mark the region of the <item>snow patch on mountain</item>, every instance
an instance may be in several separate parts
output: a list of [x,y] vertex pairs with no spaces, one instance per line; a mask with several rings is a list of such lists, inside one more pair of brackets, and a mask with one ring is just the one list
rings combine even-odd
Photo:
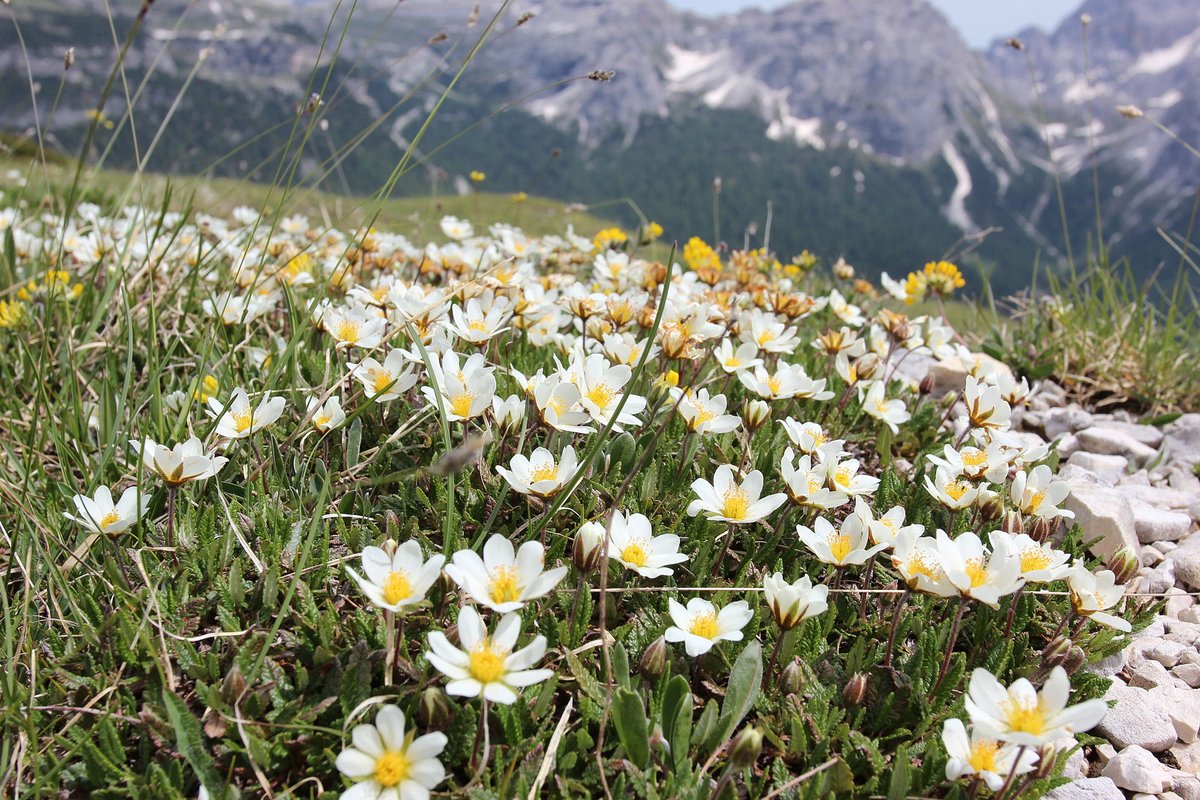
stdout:
[[945,142],[941,149],[942,156],[955,176],[956,184],[948,203],[943,209],[943,213],[950,222],[966,232],[974,231],[975,227],[966,208],[965,202],[972,190],[972,181],[970,171],[962,157],[951,142]]

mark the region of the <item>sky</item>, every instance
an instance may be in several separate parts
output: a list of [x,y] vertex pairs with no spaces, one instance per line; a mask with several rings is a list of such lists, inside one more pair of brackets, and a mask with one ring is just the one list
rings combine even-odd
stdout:
[[[1014,34],[1023,28],[1031,25],[1051,30],[1081,4],[1081,0],[929,0],[936,6],[956,25],[970,44],[976,48],[986,46],[996,37]],[[753,6],[764,8],[778,7],[789,0],[669,0],[678,7],[704,14],[726,13]]]

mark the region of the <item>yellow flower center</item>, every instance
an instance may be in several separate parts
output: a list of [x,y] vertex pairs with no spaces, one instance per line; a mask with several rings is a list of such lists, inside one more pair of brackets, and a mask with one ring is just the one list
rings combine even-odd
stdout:
[[488,329],[487,321],[481,318],[477,319],[471,320],[468,325],[469,330],[480,333],[486,333]]
[[518,584],[517,575],[515,567],[502,566],[493,571],[489,587],[489,594],[493,602],[498,604],[519,601],[521,594],[521,589]]
[[552,462],[548,464],[535,469],[531,472],[530,483],[536,483],[542,481],[556,481],[558,477],[558,466]]
[[320,428],[325,426],[332,420],[329,414],[321,413],[313,418],[313,422],[314,426]]
[[648,559],[647,554],[642,543],[634,541],[630,543],[621,551],[620,558],[623,561],[636,567],[642,567],[646,566]]
[[350,344],[357,343],[359,335],[359,324],[350,320],[341,320],[335,333],[338,339]]
[[249,409],[239,412],[232,412],[232,416],[235,424],[235,428],[238,433],[242,433],[248,430],[252,426],[253,420],[252,413]]
[[851,538],[848,534],[835,533],[830,535],[827,539],[831,554],[836,563],[842,564],[853,548]]
[[1043,548],[1030,546],[1024,549],[1021,554],[1021,569],[1022,573],[1045,569],[1051,564],[1051,557]]
[[730,368],[735,368],[740,367],[742,363],[741,359],[735,357],[731,357],[723,362],[723,366]]
[[1043,701],[1039,698],[1036,704],[1031,707],[1023,705],[1010,699],[1003,709],[1008,726],[1014,732],[1022,732],[1037,736],[1043,735],[1047,728],[1046,711]]
[[768,330],[761,333],[757,338],[757,342],[760,346],[764,346],[774,340],[776,336],[774,332]]
[[106,530],[111,526],[115,524],[120,520],[120,516],[116,510],[112,510],[105,515],[100,521],[99,523],[101,530]]
[[813,495],[822,488],[822,482],[816,478],[810,477],[808,480],[808,495]]
[[1033,494],[1026,507],[1026,511],[1029,513],[1035,513],[1039,510],[1045,499],[1045,491],[1040,491]]
[[391,605],[395,605],[412,596],[412,588],[407,576],[403,571],[390,572],[384,585],[383,594],[384,600]]
[[386,391],[394,381],[393,376],[385,370],[371,370],[370,373],[372,380],[373,389],[375,394],[380,394]]
[[451,397],[451,411],[457,416],[465,418],[470,416],[471,407],[474,395],[469,392],[464,392]]
[[976,467],[983,465],[986,461],[986,453],[982,450],[972,448],[962,451],[961,458],[965,466]]
[[692,421],[691,427],[695,430],[705,423],[714,419],[715,414],[704,406],[698,406],[697,411]]
[[505,673],[505,664],[507,653],[497,651],[492,649],[490,641],[486,639],[470,653],[468,668],[470,675],[482,684],[494,683],[500,680]]
[[955,501],[960,500],[966,492],[968,487],[962,482],[954,480],[947,483],[944,489],[945,493]]
[[922,575],[933,581],[937,580],[941,573],[940,567],[930,565],[922,555],[916,555],[911,558],[907,564],[907,572],[912,579]]
[[385,788],[391,788],[397,786],[408,777],[411,767],[411,762],[405,753],[398,751],[385,751],[376,761],[374,775],[374,780]]
[[965,565],[965,571],[971,583],[972,588],[978,587],[987,583],[990,577],[990,573],[986,564],[982,558],[968,559]]
[[842,487],[846,488],[850,487],[852,474],[850,469],[847,467],[841,467],[836,470],[834,479],[836,484]]
[[781,388],[781,382],[776,376],[770,376],[767,380],[767,387],[772,395],[778,395]]
[[589,390],[586,396],[589,400],[602,410],[607,409],[614,397],[614,392],[605,384],[602,383]]
[[694,635],[708,639],[714,639],[719,633],[719,627],[716,612],[701,614],[693,618],[690,631]]
[[980,740],[972,744],[968,762],[976,773],[988,772],[996,773],[998,768],[997,759],[1000,743],[989,740]]
[[737,521],[745,518],[747,513],[749,502],[747,494],[744,490],[739,487],[731,487],[724,496],[721,515],[728,519]]

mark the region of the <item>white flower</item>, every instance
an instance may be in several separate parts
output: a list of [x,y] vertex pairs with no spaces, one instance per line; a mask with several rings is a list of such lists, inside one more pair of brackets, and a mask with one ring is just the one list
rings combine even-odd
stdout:
[[498,612],[504,613],[522,608],[527,603],[548,593],[563,579],[569,569],[565,566],[544,571],[544,547],[537,541],[526,542],[515,552],[511,542],[500,534],[493,534],[485,544],[483,557],[469,550],[461,550],[455,553],[445,571],[473,600]]
[[796,328],[787,326],[770,313],[755,309],[748,314],[746,319],[742,319],[740,337],[743,342],[753,344],[765,352],[791,354],[799,344]]
[[802,543],[822,562],[840,568],[852,565],[860,565],[886,548],[886,544],[878,544],[868,547],[868,538],[866,527],[860,517],[850,513],[842,522],[840,528],[835,529],[831,523],[822,517],[817,517],[814,524],[815,530],[801,525],[797,525],[797,534]]
[[96,489],[92,498],[82,494],[75,495],[72,499],[77,511],[77,516],[64,512],[65,517],[79,523],[91,532],[109,535],[118,534],[134,526],[145,513],[149,503],[149,497],[141,493],[137,487],[133,486],[126,488],[115,505],[108,487],[102,485]]
[[1120,631],[1127,632],[1131,631],[1131,623],[1107,612],[1121,601],[1125,592],[1125,587],[1115,583],[1115,573],[1109,570],[1102,570],[1093,574],[1080,563],[1074,566],[1067,574],[1073,607],[1076,614]]
[[184,483],[202,480],[215,476],[227,462],[227,458],[206,453],[199,439],[194,437],[176,445],[172,448],[157,443],[148,437],[142,443],[131,439],[130,444],[139,454],[145,468],[155,473],[170,486],[178,486]]
[[[578,388],[581,395],[580,402],[584,410],[600,425],[608,425],[623,397],[622,389],[632,376],[632,369],[626,365],[611,365],[602,354],[593,354],[572,365],[571,372],[575,375]],[[641,425],[637,415],[646,408],[645,397],[630,394],[625,402],[620,415],[616,420],[613,429],[619,431],[621,425]]]
[[949,757],[945,773],[948,780],[954,781],[966,775],[978,775],[992,792],[1000,791],[1009,774],[1014,772],[1019,775],[1032,771],[1039,757],[1038,751],[1030,749],[1023,750],[1019,745],[1001,742],[974,729],[969,736],[961,720],[952,718],[945,721],[942,734],[942,740]]
[[830,457],[823,462],[830,488],[855,497],[872,494],[877,490],[880,482],[879,478],[859,473],[860,463],[858,459],[838,460]]
[[751,370],[737,372],[738,379],[750,390],[767,399],[789,399],[794,398],[824,401],[833,397],[833,392],[825,390],[826,379],[812,380],[800,364],[780,364],[773,375],[760,365]]
[[596,429],[590,425],[591,418],[587,412],[583,411],[580,403],[582,396],[578,387],[570,382],[547,379],[535,384],[532,390],[532,396],[542,422],[556,430],[574,433],[591,433]]
[[319,431],[324,432],[335,429],[346,420],[346,416],[341,406],[340,398],[336,395],[332,395],[322,403],[319,397],[310,397],[307,406],[307,414],[313,426]]
[[216,431],[217,435],[232,439],[245,438],[275,422],[282,414],[286,403],[282,397],[272,398],[269,392],[265,392],[257,407],[252,410],[246,390],[237,387],[233,392],[227,406],[215,398],[209,398],[207,409],[209,416],[217,420]]
[[698,598],[689,599],[686,607],[671,597],[669,601],[669,616],[674,624],[666,629],[664,637],[668,642],[684,642],[686,655],[694,657],[708,652],[717,642],[722,640],[739,641],[743,638],[742,628],[750,621],[753,615],[746,601],[735,601],[718,610],[711,602]]
[[[722,393],[711,397],[707,389],[702,388],[695,392],[686,391],[678,406],[678,411],[685,421],[689,429],[701,435],[726,433],[735,430],[742,422],[737,415],[725,414],[727,399]],[[683,391],[676,389],[673,394]]]
[[522,650],[513,650],[520,634],[521,620],[517,613],[503,614],[490,636],[477,610],[467,605],[459,613],[457,626],[461,649],[453,646],[441,631],[429,633],[428,640],[431,651],[425,654],[431,664],[450,679],[446,687],[447,694],[469,697],[480,696],[489,701],[502,704],[513,704],[518,698],[517,690],[546,680],[554,674],[551,669],[529,669],[544,656],[547,642],[544,636],[539,635]]
[[414,386],[417,380],[415,371],[409,363],[403,350],[393,349],[385,357],[382,363],[371,357],[364,358],[361,362],[346,362],[351,375],[363,385],[365,395],[380,403],[398,398]]
[[1067,707],[1070,689],[1067,674],[1061,666],[1055,666],[1041,691],[1037,691],[1027,679],[1020,678],[1006,689],[990,672],[981,668],[974,670],[969,682],[965,705],[972,722],[982,732],[1006,742],[1036,747],[1088,730],[1100,722],[1109,708],[1103,699],[1095,699]]
[[849,495],[845,492],[832,490],[827,487],[827,468],[822,464],[813,465],[811,456],[803,455],[793,464],[794,452],[791,447],[787,447],[781,459],[780,470],[791,500],[798,505],[824,510],[839,507],[848,501]]
[[1003,400],[1000,388],[980,381],[973,375],[967,375],[965,383],[964,398],[970,422],[973,427],[993,429],[1008,429],[1012,410],[1008,403]]
[[519,395],[511,395],[503,400],[498,396],[493,397],[492,404],[492,410],[493,418],[498,426],[510,430],[514,430],[520,427],[525,417],[526,407],[524,400]]
[[945,458],[929,455],[929,460],[937,466],[943,468],[950,474],[962,475],[973,481],[985,480],[994,483],[1001,483],[1008,474],[1008,458],[1004,448],[996,443],[988,443],[984,449],[968,445],[958,450],[947,444],[943,450]]
[[547,449],[542,447],[536,448],[529,458],[517,453],[510,459],[510,468],[496,466],[496,471],[501,474],[513,489],[522,494],[531,494],[544,498],[551,497],[559,492],[573,477],[578,469],[576,454],[572,446],[567,445],[557,463],[552,453]]
[[926,475],[924,481],[926,489],[932,497],[950,510],[959,510],[972,506],[979,497],[979,488],[943,467],[938,467],[932,480]]
[[321,319],[325,329],[336,341],[335,348],[340,349],[355,347],[370,349],[376,347],[382,342],[387,322],[383,318],[373,315],[365,309],[352,306],[343,308],[329,308]]
[[391,557],[380,547],[369,546],[364,549],[361,558],[365,578],[348,568],[348,572],[372,602],[383,609],[395,612],[403,612],[405,608],[423,602],[426,594],[439,575],[445,560],[444,555],[436,554],[425,562],[419,543],[413,539],[397,547]]
[[812,422],[802,423],[789,417],[781,421],[789,440],[804,454],[815,456],[820,452],[834,452],[831,450],[823,450],[828,445],[837,445],[837,452],[840,453],[845,440],[831,440],[828,434],[818,423]]
[[443,234],[452,239],[459,240],[470,238],[473,234],[473,228],[470,222],[449,215],[442,218],[439,224]]
[[924,532],[924,526],[919,524],[904,526],[906,511],[903,506],[895,506],[877,518],[873,515],[872,508],[860,498],[856,498],[855,514],[861,518],[873,543],[881,543],[890,547],[900,535],[910,530],[914,531],[917,536]]
[[932,537],[922,536],[918,526],[909,526],[901,531],[892,544],[891,563],[911,590],[940,597],[950,597],[957,594],[957,589],[949,580],[942,566],[936,540]]
[[669,565],[681,563],[688,560],[688,555],[679,552],[680,540],[676,534],[653,535],[651,524],[645,515],[638,513],[630,514],[627,518],[621,511],[614,511],[610,528],[608,552],[610,558],[646,578],[654,578],[672,575],[673,571]]
[[782,573],[777,572],[764,578],[764,590],[766,601],[779,625],[785,630],[794,628],[804,620],[822,613],[828,609],[828,586],[821,584],[814,586],[806,575],[791,583],[784,579]]
[[1068,553],[1055,549],[1048,543],[1039,543],[1027,534],[1013,534],[998,530],[990,534],[992,546],[1005,548],[1011,557],[1016,559],[1020,565],[1021,577],[1030,582],[1052,582],[1065,577],[1070,570]]
[[1010,497],[1014,505],[1025,515],[1046,519],[1064,518],[1069,519],[1075,517],[1072,511],[1058,507],[1065,499],[1070,491],[1068,482],[1054,480],[1049,465],[1039,465],[1029,472],[1018,471],[1013,478],[1010,488]]
[[452,322],[444,322],[445,327],[457,337],[473,344],[482,344],[508,329],[505,325],[512,315],[506,301],[501,298],[494,299],[487,309],[483,308],[478,297],[467,300],[465,308],[455,305],[451,309]]
[[868,415],[884,423],[894,434],[898,432],[898,425],[902,424],[911,419],[911,415],[907,410],[903,401],[899,399],[887,400],[885,394],[885,387],[882,381],[871,381],[862,401],[862,408]]
[[758,346],[752,342],[743,342],[737,345],[735,350],[733,340],[724,337],[719,343],[714,353],[718,363],[725,372],[730,374],[753,368],[762,365],[763,361],[758,356]]
[[763,474],[757,470],[751,471],[740,484],[735,482],[734,469],[731,465],[719,465],[712,483],[699,478],[690,485],[698,497],[687,506],[688,516],[695,516],[704,510],[707,519],[742,524],[754,523],[764,518],[786,501],[787,497],[783,492],[760,498],[763,484]]
[[445,779],[445,769],[438,758],[447,744],[446,734],[435,732],[413,738],[405,733],[405,718],[400,709],[393,705],[384,705],[378,711],[374,724],[356,725],[352,732],[352,747],[346,748],[338,755],[335,763],[341,773],[356,782],[353,787],[341,793],[340,800],[428,800],[431,791]]
[[447,351],[439,359],[431,359],[433,386],[423,386],[421,390],[430,406],[436,410],[438,406],[437,393],[441,393],[447,420],[452,421],[461,421],[479,416],[490,407],[496,388],[494,368],[487,366],[484,356],[480,353],[473,354],[464,361],[454,351]]
[[1014,593],[1023,583],[1020,567],[1020,559],[1001,549],[987,552],[978,536],[968,530],[952,540],[943,530],[937,530],[936,535],[939,559],[948,579],[961,595],[993,607],[999,606],[999,598]]
[[848,303],[838,290],[834,289],[830,293],[828,299],[828,307],[842,322],[853,327],[861,327],[867,320],[858,306]]

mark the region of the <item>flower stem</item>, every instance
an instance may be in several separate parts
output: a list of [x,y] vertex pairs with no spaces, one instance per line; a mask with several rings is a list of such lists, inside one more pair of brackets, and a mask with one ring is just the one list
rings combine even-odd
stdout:
[[898,630],[899,623],[902,613],[906,606],[908,598],[911,593],[911,589],[906,585],[904,590],[897,602],[894,611],[887,644],[885,651],[885,659],[883,665],[885,669],[893,670],[893,650]]
[[1026,585],[1022,585],[1011,597],[1010,605],[1008,610],[1003,637],[1005,639],[1009,638],[1011,633],[1017,607],[1024,591]]
[[167,492],[167,518],[166,541],[167,547],[171,549],[174,560],[178,562],[178,556],[175,552],[174,535],[175,504],[177,489],[175,486],[169,486]]
[[946,652],[941,665],[938,676],[930,693],[931,698],[937,692],[948,671],[961,623],[966,607],[966,599],[960,596],[957,609],[953,621],[947,643]]
[[1002,800],[1012,785],[1016,777],[1018,769],[1024,753],[1027,749],[1027,745],[1021,745],[1018,750],[1014,759],[1012,768],[1004,783],[998,792],[994,795],[994,800]]
[[396,654],[396,632],[394,611],[385,610],[383,616],[385,631],[385,643],[386,648],[384,682],[384,686],[392,686]]

